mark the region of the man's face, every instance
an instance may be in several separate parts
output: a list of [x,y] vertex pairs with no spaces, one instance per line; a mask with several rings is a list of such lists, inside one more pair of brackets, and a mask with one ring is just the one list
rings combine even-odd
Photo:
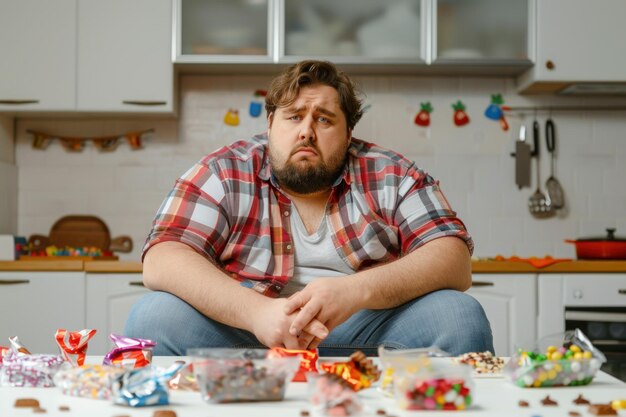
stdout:
[[289,106],[277,108],[275,112],[268,116],[269,155],[272,172],[282,187],[299,194],[308,194],[328,190],[343,170],[352,131],[348,130],[345,116],[340,106],[338,93],[334,88],[324,85],[314,85],[301,88],[296,100]]

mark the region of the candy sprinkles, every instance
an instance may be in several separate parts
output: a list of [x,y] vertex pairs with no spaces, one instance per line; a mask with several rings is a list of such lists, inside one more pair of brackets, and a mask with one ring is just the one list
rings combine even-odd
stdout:
[[407,410],[462,410],[472,404],[471,387],[467,385],[465,380],[460,380],[440,378],[442,379],[422,380],[416,380],[407,390],[404,405]]

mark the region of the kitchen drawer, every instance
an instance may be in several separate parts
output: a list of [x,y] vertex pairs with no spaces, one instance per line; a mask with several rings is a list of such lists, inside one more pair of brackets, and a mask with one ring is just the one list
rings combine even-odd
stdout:
[[626,274],[578,274],[574,276],[567,275],[563,281],[563,290],[564,304],[567,306],[601,306],[605,307],[620,306],[626,305]]

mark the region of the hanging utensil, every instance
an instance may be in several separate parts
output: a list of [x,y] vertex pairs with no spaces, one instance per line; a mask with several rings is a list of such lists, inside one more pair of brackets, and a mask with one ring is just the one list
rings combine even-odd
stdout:
[[533,134],[534,150],[533,152],[536,157],[537,177],[537,190],[530,196],[528,203],[529,210],[532,215],[537,218],[546,218],[554,215],[554,210],[551,204],[550,198],[542,193],[540,187],[541,182],[540,178],[539,155],[539,123],[535,120],[533,123]]
[[519,136],[516,142],[515,155],[515,182],[519,189],[526,187],[530,187],[531,149],[530,145],[526,141],[526,126],[522,123],[520,127]]
[[555,154],[556,144],[555,127],[552,120],[548,119],[546,122],[545,130],[547,148],[551,155],[551,176],[547,179],[546,184],[547,193],[554,209],[562,209],[565,204],[564,191],[560,183],[554,175]]

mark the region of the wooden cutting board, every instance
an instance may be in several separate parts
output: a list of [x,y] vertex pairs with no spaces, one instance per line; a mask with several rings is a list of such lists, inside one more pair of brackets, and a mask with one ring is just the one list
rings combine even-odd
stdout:
[[105,223],[97,217],[93,216],[72,215],[66,216],[58,220],[52,227],[49,236],[51,243],[58,247],[62,248],[67,246],[72,247],[95,247],[108,251],[111,241],[110,233]]

